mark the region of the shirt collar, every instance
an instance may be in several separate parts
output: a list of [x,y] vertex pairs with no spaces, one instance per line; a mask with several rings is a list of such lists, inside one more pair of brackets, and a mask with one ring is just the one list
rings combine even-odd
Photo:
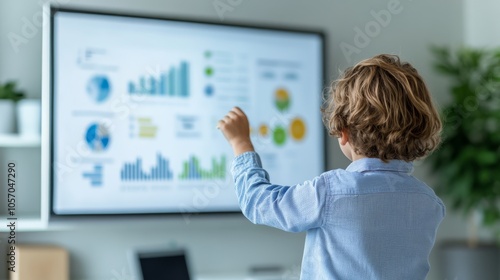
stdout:
[[386,163],[381,160],[377,158],[363,158],[354,161],[348,166],[346,170],[352,172],[378,171],[388,171],[401,172],[411,174],[414,170],[413,166],[413,162],[408,162],[401,160],[391,160]]

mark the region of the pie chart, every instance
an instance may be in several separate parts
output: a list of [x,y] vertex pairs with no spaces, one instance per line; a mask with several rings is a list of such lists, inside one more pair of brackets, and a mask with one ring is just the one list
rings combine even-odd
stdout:
[[275,92],[275,104],[278,110],[282,112],[288,110],[290,106],[290,96],[287,90],[283,88],[278,88]]
[[109,131],[104,125],[96,123],[93,123],[88,127],[86,132],[85,139],[87,143],[91,150],[96,151],[102,151],[107,149],[109,145],[110,140]]
[[98,103],[101,103],[108,99],[108,98],[110,94],[111,88],[109,80],[106,76],[102,75],[97,75],[93,77],[88,81],[87,86],[87,92],[90,98],[94,101]]

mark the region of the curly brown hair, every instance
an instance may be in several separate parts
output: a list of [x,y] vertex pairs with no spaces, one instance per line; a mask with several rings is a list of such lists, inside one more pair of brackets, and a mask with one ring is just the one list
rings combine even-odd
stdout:
[[378,158],[386,162],[393,159],[411,161],[424,157],[436,149],[440,142],[442,125],[438,112],[432,102],[430,94],[423,80],[414,67],[405,62],[401,62],[398,56],[383,54],[362,61],[353,67],[348,68],[339,79],[332,83],[329,96],[322,107],[323,120],[330,135],[340,137],[343,130],[349,135],[349,142],[355,153],[372,158]]

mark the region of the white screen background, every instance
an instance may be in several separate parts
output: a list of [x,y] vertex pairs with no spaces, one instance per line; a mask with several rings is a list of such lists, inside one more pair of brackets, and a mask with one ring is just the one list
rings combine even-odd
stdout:
[[[215,128],[217,121],[234,106],[239,106],[247,112],[250,121],[252,140],[273,183],[288,185],[300,183],[321,174],[324,167],[323,135],[320,114],[322,83],[322,49],[320,35],[193,23],[66,12],[57,12],[54,17],[53,154],[53,209],[56,214],[93,214],[239,211],[230,170],[232,153],[222,134]],[[140,158],[143,172],[150,175],[151,168],[158,165],[158,155],[167,160],[171,174],[170,178],[123,180],[124,164],[135,164]],[[151,79],[159,80],[173,71],[178,75],[181,63],[188,64],[188,89],[183,91],[188,96],[181,96],[177,88],[172,96],[167,85],[163,91],[149,88]],[[105,136],[109,141],[105,149],[92,148],[86,139],[86,133],[93,124],[106,129]],[[185,169],[191,157],[197,158],[197,167],[205,173],[195,178],[186,178]],[[97,101],[93,87],[104,78],[108,86],[104,85],[105,97]],[[214,173],[214,159],[217,166],[224,166],[224,174]],[[293,132],[292,123],[299,124],[298,131]],[[177,77],[172,84],[182,84]],[[147,93],[130,93],[144,89]],[[146,87],[141,89],[141,78]],[[284,133],[274,135],[277,129]]]

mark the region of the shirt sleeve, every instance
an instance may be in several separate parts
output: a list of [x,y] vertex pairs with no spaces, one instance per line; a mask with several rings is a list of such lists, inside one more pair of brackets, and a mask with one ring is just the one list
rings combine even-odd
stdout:
[[324,178],[320,176],[300,184],[292,186],[284,186],[272,184],[270,182],[268,173],[263,168],[258,154],[254,152],[248,152],[236,157],[233,162],[232,168],[232,172],[235,183],[236,191],[240,207],[243,213],[252,223],[265,225],[275,227],[287,231],[294,232],[298,232],[322,226],[324,218],[322,212],[326,202],[327,194],[327,189]]

